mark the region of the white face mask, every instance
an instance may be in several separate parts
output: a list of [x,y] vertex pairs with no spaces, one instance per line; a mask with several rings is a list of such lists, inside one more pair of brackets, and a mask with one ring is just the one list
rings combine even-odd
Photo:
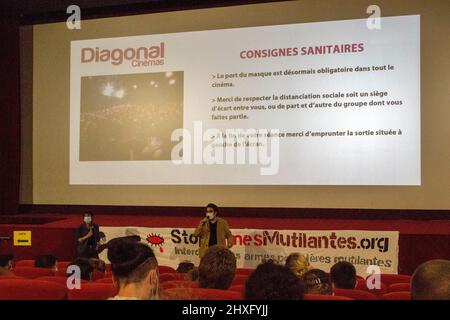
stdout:
[[88,216],[86,217],[84,217],[84,222],[88,224],[92,222],[92,218]]
[[209,220],[213,220],[215,216],[214,212],[208,212],[207,211],[206,216]]

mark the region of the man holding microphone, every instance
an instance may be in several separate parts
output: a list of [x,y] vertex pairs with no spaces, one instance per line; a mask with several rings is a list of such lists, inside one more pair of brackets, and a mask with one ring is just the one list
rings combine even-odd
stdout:
[[206,217],[201,220],[199,225],[194,232],[194,236],[199,237],[199,255],[200,259],[203,257],[207,249],[212,246],[217,245],[221,245],[228,248],[231,248],[233,244],[232,241],[232,235],[226,220],[218,217],[218,213],[219,209],[215,204],[211,203],[206,206]]
[[76,233],[77,241],[77,258],[94,258],[98,259],[97,246],[100,240],[99,226],[93,222],[93,214],[87,210],[84,215],[83,223],[79,226]]

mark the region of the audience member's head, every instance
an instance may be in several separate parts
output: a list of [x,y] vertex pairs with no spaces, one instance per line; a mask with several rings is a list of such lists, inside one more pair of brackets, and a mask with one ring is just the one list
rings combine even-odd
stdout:
[[13,254],[1,254],[0,257],[0,266],[1,268],[10,269],[12,268],[13,258]]
[[[82,258],[77,258],[69,264],[68,268],[71,266],[77,266],[80,270],[80,278],[83,280],[91,281],[94,268],[93,267],[89,260],[90,259]],[[68,276],[72,275],[69,272]]]
[[411,295],[413,300],[450,300],[450,260],[431,260],[424,263],[417,268],[414,273],[411,280]]
[[186,276],[189,281],[197,281],[199,277],[199,268],[197,267],[192,268],[194,269],[189,270],[186,274]]
[[96,270],[100,272],[105,272],[106,270],[106,265],[104,261],[100,259],[94,258],[90,258],[88,259],[94,270]]
[[308,261],[305,256],[299,253],[292,253],[287,257],[286,261],[286,265],[296,276],[301,277],[302,277],[304,273],[308,271],[310,269],[310,265]]
[[104,232],[99,232],[100,241],[99,241],[101,245],[104,244],[108,243],[107,242],[106,235],[105,236]]
[[313,294],[332,295],[332,287],[330,277],[323,271],[319,269],[313,269],[308,271],[303,275],[303,279],[306,286],[306,290],[308,294]]
[[182,261],[184,262],[180,262],[178,266],[176,271],[179,273],[186,273],[195,268],[194,263],[193,263],[189,261]]
[[208,248],[200,262],[199,269],[199,287],[202,288],[223,289],[225,290],[229,288],[234,278],[236,270],[236,257],[230,250],[222,246],[216,245]]
[[13,255],[11,254],[1,254],[0,257],[0,276],[2,275],[6,276],[11,275],[13,275],[11,271],[13,264]]
[[159,287],[158,289],[159,280],[157,260],[151,248],[145,244],[130,240],[123,240],[114,242],[108,246],[108,258],[111,263],[111,270],[113,274],[114,283],[120,288],[116,298],[126,298],[149,299],[157,298]]
[[40,255],[35,258],[35,267],[42,268],[52,269],[55,273],[58,270],[57,265],[57,259],[55,256],[51,255]]
[[259,265],[253,273],[249,277],[246,283],[245,292],[245,298],[248,300],[299,300],[303,299],[305,288],[303,281],[292,272],[288,267],[277,264],[270,260]]
[[354,289],[357,283],[356,270],[354,266],[350,263],[345,261],[340,261],[332,266],[330,274],[331,280],[335,288],[342,289]]

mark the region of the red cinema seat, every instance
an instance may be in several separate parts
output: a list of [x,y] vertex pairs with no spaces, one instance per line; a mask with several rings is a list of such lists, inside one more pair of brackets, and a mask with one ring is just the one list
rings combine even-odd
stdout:
[[388,293],[393,292],[398,292],[402,291],[407,292],[411,291],[411,287],[410,283],[394,283],[389,286],[387,290]]
[[[94,270],[92,276],[92,280],[95,281],[105,278],[106,274],[97,270]],[[59,269],[53,274],[56,276],[63,277],[67,277],[67,268],[61,268],[63,269]],[[112,278],[112,275],[111,276]]]
[[74,289],[68,291],[68,300],[105,300],[116,295],[119,289],[112,284],[98,283],[82,283],[80,289]]
[[0,276],[0,280],[16,279],[25,279],[27,278],[17,276],[15,275],[2,275],[4,276]]
[[366,280],[364,280],[358,279],[357,282],[355,289],[358,290],[366,291],[374,294],[378,297],[380,297],[384,294],[387,293],[387,286],[383,283],[380,284],[380,288],[378,289],[371,289],[367,287],[367,283]]
[[160,283],[167,281],[178,281],[187,280],[187,275],[184,273],[163,273],[159,275],[159,279]]
[[94,270],[92,276],[92,280],[95,281],[100,280],[98,279],[103,279],[105,277],[105,273],[101,272],[97,270]]
[[[48,276],[44,277],[40,277],[35,279],[37,280],[48,281],[61,284],[62,285],[66,287],[67,287],[67,279],[66,277],[54,276]],[[88,281],[84,280],[81,279],[80,283],[88,283]]]
[[388,286],[389,286],[394,283],[409,283],[411,279],[411,276],[407,275],[397,274],[381,274],[381,282]]
[[16,276],[24,277],[25,278],[32,279],[45,276],[54,276],[54,272],[50,269],[45,268],[25,267],[15,267],[13,271]]
[[241,284],[237,285],[232,285],[228,290],[234,291],[237,292],[244,293],[245,289],[245,284]]
[[188,281],[180,280],[182,281],[176,280],[173,281],[168,281],[162,282],[159,284],[160,290],[164,291],[165,290],[175,288],[184,288],[186,289],[191,288],[192,281]]
[[231,284],[231,286],[240,285],[245,285],[246,282],[248,278],[248,275],[244,275],[236,274]]
[[228,290],[211,289],[199,288],[188,288],[190,289],[182,288],[170,288],[172,289],[163,290],[161,294],[161,299],[174,300],[242,300],[241,294],[237,292]]
[[58,261],[57,264],[58,269],[67,269],[68,265],[72,262],[68,261]]
[[67,276],[66,272],[67,268],[59,268],[58,266],[58,270],[55,272],[55,276],[62,277],[67,277]]
[[39,280],[23,279],[11,279],[0,281],[0,300],[66,300],[67,291],[66,287],[57,283]]
[[246,268],[237,268],[236,270],[236,274],[243,275],[247,275],[247,276],[251,274],[256,269]]
[[378,300],[377,296],[369,292],[361,290],[351,289],[334,289],[334,293],[338,296],[342,296],[351,298],[355,300]]
[[348,297],[342,296],[325,295],[315,294],[305,294],[304,296],[304,300],[353,300],[353,299]]
[[33,260],[19,260],[15,262],[15,267],[34,267],[35,265],[35,261]]
[[381,298],[383,300],[411,300],[411,292],[401,291],[397,292],[392,292],[384,294]]
[[106,283],[113,284],[113,280],[112,277],[106,277],[99,279],[94,282],[96,283]]
[[178,272],[173,268],[168,266],[161,266],[161,265],[157,268],[159,268],[159,272],[160,274],[165,273],[174,273]]

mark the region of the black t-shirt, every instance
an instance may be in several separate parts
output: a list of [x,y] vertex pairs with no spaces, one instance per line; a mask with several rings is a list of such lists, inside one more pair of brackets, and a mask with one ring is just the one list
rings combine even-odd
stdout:
[[217,245],[217,222],[213,223],[209,222],[210,231],[209,246],[212,246]]
[[[94,247],[96,246],[100,239],[99,230],[99,226],[96,224],[92,224],[93,232],[93,236],[87,239],[87,246]],[[76,234],[77,235],[77,239],[83,237],[89,233],[90,227],[89,227],[84,223],[79,226],[79,227]]]

